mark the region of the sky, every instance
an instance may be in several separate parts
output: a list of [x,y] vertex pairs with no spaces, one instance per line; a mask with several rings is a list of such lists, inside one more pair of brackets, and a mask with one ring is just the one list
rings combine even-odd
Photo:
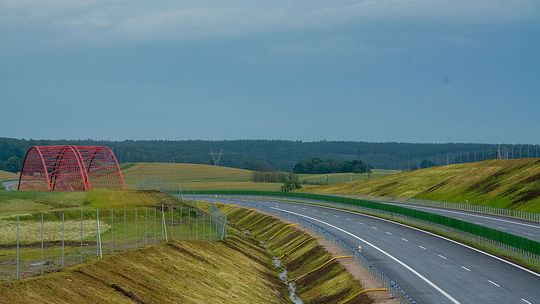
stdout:
[[47,139],[261,139],[429,142],[540,143],[540,0],[291,0],[165,1],[113,0],[0,0],[0,137]]

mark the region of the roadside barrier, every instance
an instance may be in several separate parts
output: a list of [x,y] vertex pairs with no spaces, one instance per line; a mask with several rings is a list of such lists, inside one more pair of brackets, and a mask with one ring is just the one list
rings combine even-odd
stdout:
[[535,222],[540,222],[540,213],[535,213],[524,211],[501,208],[496,208],[487,206],[464,203],[431,200],[415,198],[403,198],[360,195],[351,195],[351,197],[367,200],[384,202],[384,201],[397,203],[401,203],[420,206],[443,208],[447,209],[467,211],[484,214],[496,215],[498,216],[518,219]]
[[414,226],[420,225],[423,229],[432,230],[437,233],[453,237],[473,245],[480,245],[494,253],[522,261],[530,267],[536,269],[540,268],[540,243],[533,240],[491,228],[469,222],[423,211],[379,202],[369,201],[354,198],[316,194],[292,192],[250,191],[234,191],[195,191],[194,194],[205,195],[245,195],[296,198],[313,200],[317,203],[331,203],[336,204],[341,208],[350,208],[357,209],[362,212],[395,220],[399,220]]
[[277,216],[299,224],[303,228],[308,229],[331,242],[343,250],[343,252],[350,254],[360,266],[370,273],[370,275],[380,283],[382,287],[387,289],[400,304],[417,304],[417,302],[383,271],[360,252],[358,250],[358,246],[330,231],[317,224],[307,221],[301,217],[286,212],[282,212],[268,207],[253,204],[249,204],[254,208],[267,213],[274,214]]

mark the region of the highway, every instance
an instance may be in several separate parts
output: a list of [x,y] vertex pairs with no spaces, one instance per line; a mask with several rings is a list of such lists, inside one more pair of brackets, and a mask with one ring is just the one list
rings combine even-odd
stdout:
[[338,235],[354,244],[361,245],[363,254],[385,272],[419,303],[536,303],[540,304],[540,275],[508,262],[435,235],[385,220],[332,208],[303,204],[278,198],[228,197],[212,197],[208,196],[201,199],[245,206],[264,206],[301,217],[306,221],[315,223]]
[[404,203],[396,203],[377,200],[376,201],[385,203],[424,211],[458,219],[470,222],[499,230],[540,242],[540,223],[536,223],[528,221],[493,215],[477,213],[468,211],[456,210],[452,210],[441,208],[412,205]]

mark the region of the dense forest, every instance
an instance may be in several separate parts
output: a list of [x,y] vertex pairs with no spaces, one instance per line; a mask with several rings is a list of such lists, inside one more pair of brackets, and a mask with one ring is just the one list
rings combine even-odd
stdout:
[[195,140],[179,141],[153,140],[100,141],[92,140],[35,140],[0,138],[0,170],[15,172],[19,170],[27,149],[34,145],[56,145],[65,144],[88,145],[106,145],[112,148],[120,162],[176,162],[213,164],[210,152],[218,153],[222,151],[221,157],[214,156],[220,165],[264,171],[281,170],[290,172],[299,161],[314,158],[348,161],[360,159],[374,168],[395,169],[419,168],[423,166],[470,162],[499,157],[513,158],[514,157],[539,156],[539,145],[503,145],[450,143],[446,144],[398,143],[391,142],[385,143],[334,141],[303,142],[299,141],[269,140],[234,140],[212,141]]
[[317,174],[340,173],[366,173],[371,172],[369,166],[360,160],[346,161],[348,160],[324,160],[324,161],[319,158],[311,158],[313,159],[304,160],[296,164],[293,168],[293,173],[300,174]]

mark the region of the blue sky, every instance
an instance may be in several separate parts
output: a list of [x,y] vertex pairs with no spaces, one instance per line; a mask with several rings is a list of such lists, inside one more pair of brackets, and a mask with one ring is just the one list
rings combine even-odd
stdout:
[[0,0],[0,136],[34,138],[155,139],[270,139],[441,142],[540,143],[540,0],[383,0],[345,1],[340,0],[260,1],[179,1],[19,0]]

